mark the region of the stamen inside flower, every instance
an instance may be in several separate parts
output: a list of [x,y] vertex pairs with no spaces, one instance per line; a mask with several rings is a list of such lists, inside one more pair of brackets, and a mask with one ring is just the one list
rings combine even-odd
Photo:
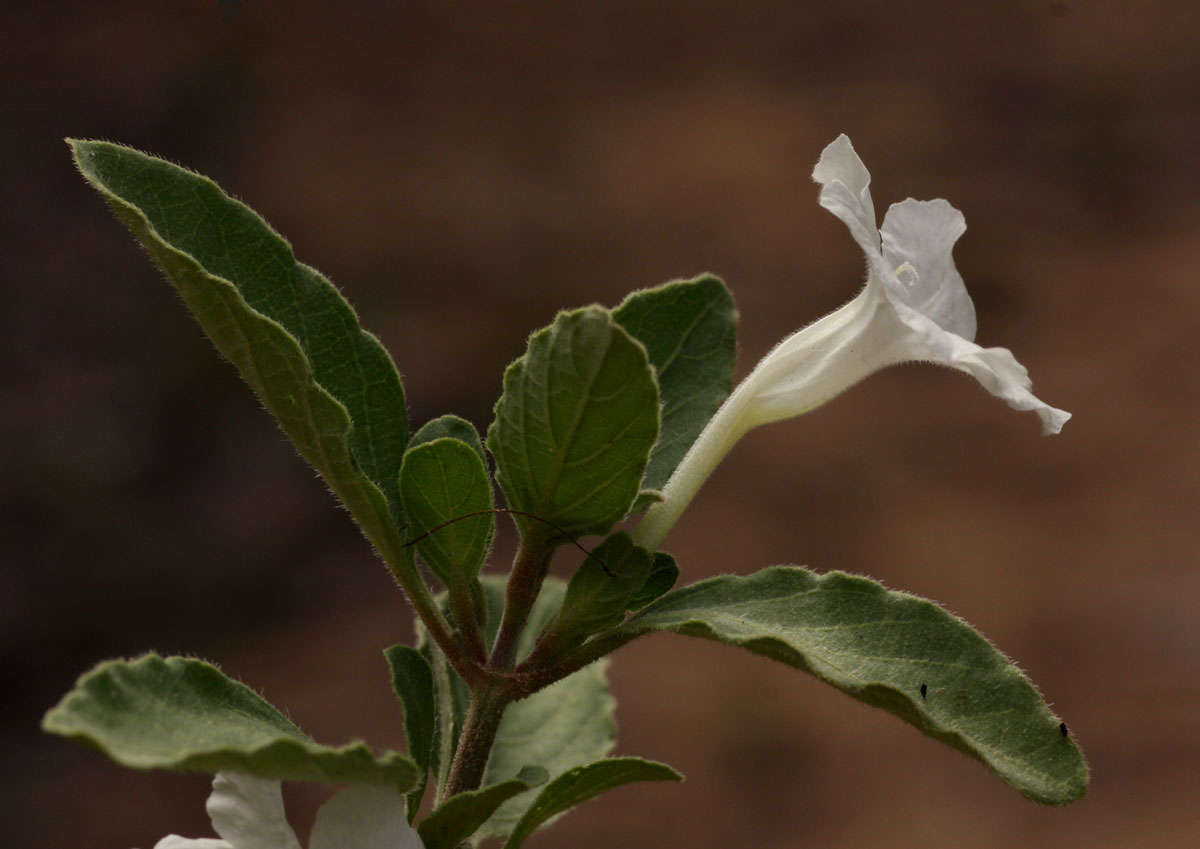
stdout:
[[899,281],[907,287],[912,288],[918,285],[920,281],[920,276],[916,268],[909,262],[905,262],[899,266],[893,272]]

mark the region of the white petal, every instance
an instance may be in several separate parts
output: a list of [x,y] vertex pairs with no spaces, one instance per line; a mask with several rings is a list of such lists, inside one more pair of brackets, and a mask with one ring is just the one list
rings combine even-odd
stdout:
[[1045,434],[1058,433],[1070,415],[1043,403],[1030,392],[1031,384],[1026,370],[1005,348],[985,348],[944,329],[919,311],[884,295],[885,287],[873,279],[856,299],[782,341],[735,390],[717,416],[737,416],[729,446],[749,428],[802,414],[820,406],[874,372],[891,365],[909,361],[934,362],[971,374],[991,393],[1018,410],[1038,412]]
[[919,201],[909,199],[889,207],[881,231],[883,256],[886,269],[892,273],[881,276],[890,295],[928,317],[944,329],[972,341],[976,331],[975,309],[952,259],[952,247],[966,229],[964,215],[945,200]]
[[811,176],[822,186],[818,202],[847,225],[854,238],[870,258],[879,257],[880,243],[873,203],[869,188],[870,174],[854,149],[848,137],[843,134],[826,146]]
[[208,838],[200,838],[196,839],[186,838],[176,835],[169,835],[156,843],[154,849],[234,849],[229,843],[223,840]]
[[409,825],[406,814],[404,797],[388,787],[352,786],[340,791],[319,809],[310,839],[310,849],[423,849],[423,844],[417,832]]
[[[980,348],[972,343],[966,343],[977,349],[952,364],[955,368],[970,373],[992,394],[1002,399],[1012,408],[1023,411],[1035,411],[1041,420],[1044,435],[1058,434],[1072,414],[1048,405],[1032,394],[1026,370],[1006,348]],[[1024,380],[1015,380],[1010,376],[1018,372],[1024,376]]]
[[1027,372],[1005,348],[982,348],[973,342],[976,326],[974,307],[953,262],[952,247],[965,230],[964,216],[944,200],[921,202],[910,199],[889,208],[882,231],[876,231],[869,173],[844,134],[824,149],[812,175],[821,186],[820,203],[846,224],[868,258],[869,273],[866,288],[850,303],[784,339],[764,358],[717,410],[662,489],[663,500],[653,505],[633,532],[637,544],[656,550],[713,469],[741,437],[753,427],[802,414],[822,404],[879,369],[905,361],[931,361],[971,374],[989,391],[1016,409],[1036,411],[1047,434],[1058,433],[1071,414],[1047,405],[1032,394]]
[[1027,369],[1016,360],[1007,348],[985,348],[944,330],[929,319],[902,304],[894,304],[898,317],[914,331],[909,340],[910,359],[939,363],[972,375],[989,392],[1017,410],[1036,412],[1041,420],[1043,433],[1047,435],[1059,433],[1071,414],[1048,405],[1032,394]]
[[207,801],[206,807],[215,831],[235,849],[301,849],[295,833],[287,822],[284,812],[280,782],[234,772],[219,772],[214,777],[213,790]]

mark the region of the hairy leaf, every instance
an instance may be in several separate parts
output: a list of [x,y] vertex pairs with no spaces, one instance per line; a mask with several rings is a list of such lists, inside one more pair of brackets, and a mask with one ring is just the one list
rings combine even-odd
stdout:
[[1028,678],[970,625],[930,601],[886,588],[869,579],[836,572],[820,575],[801,568],[777,566],[745,577],[725,576],[703,581],[670,593],[619,626],[616,633],[627,637],[657,631],[670,631],[736,645],[803,670],[868,704],[890,711],[927,734],[982,761],[1029,799],[1047,804],[1066,804],[1084,796],[1089,772],[1075,740],[1062,733],[1060,723]]
[[[718,277],[707,274],[688,280],[674,281],[655,288],[632,293],[613,311],[613,319],[644,345],[656,373],[662,404],[661,434],[651,456],[641,485],[644,492],[660,490],[731,389],[736,357],[737,311],[727,287]],[[657,499],[652,493],[639,497],[639,507]]]
[[435,708],[432,672],[428,662],[417,649],[404,645],[393,645],[383,652],[391,670],[393,689],[401,704],[409,756],[416,764],[420,777],[415,787],[408,794],[407,803],[408,817],[411,822],[417,811],[426,786],[429,770],[434,760]]
[[483,462],[472,445],[455,438],[442,437],[410,447],[405,455],[401,472],[401,494],[405,513],[409,521],[408,538],[413,539],[425,562],[447,586],[467,585],[474,580],[490,549],[495,527],[491,482]]
[[500,805],[517,794],[527,791],[545,782],[548,776],[545,770],[538,767],[527,767],[522,769],[516,778],[473,791],[467,791],[449,798],[420,823],[418,830],[425,849],[454,849],[473,834],[496,810]]
[[664,552],[655,552],[650,571],[641,589],[632,597],[627,610],[636,611],[646,606],[670,590],[675,584],[678,578],[679,570],[675,560],[672,556]]
[[[659,396],[644,347],[613,321],[608,310],[595,306],[559,314],[553,324],[531,336],[526,354],[509,366],[505,374],[503,394],[496,406],[496,418],[488,432],[488,446],[496,460],[497,478],[512,508],[534,514],[572,536],[605,533],[628,513],[659,432]],[[518,516],[515,520],[524,534],[531,520]]]
[[519,849],[527,837],[549,820],[610,789],[640,781],[682,781],[684,776],[667,765],[634,757],[626,757],[602,760],[569,770],[561,775],[541,790],[536,799],[515,826],[503,849]]
[[481,439],[474,425],[458,416],[451,414],[445,414],[429,421],[416,431],[412,436],[409,443],[410,448],[445,437],[456,439],[466,443],[473,448],[482,462],[487,463]]
[[69,140],[79,168],[168,277],[223,356],[235,365],[301,453],[323,476],[369,533],[400,520],[398,474],[408,436],[405,398],[399,375],[379,340],[362,329],[352,308],[322,274],[296,260],[289,244],[252,210],[223,193],[213,181],[164,161],[121,146],[104,142]]
[[43,718],[43,730],[92,745],[121,765],[137,769],[163,769],[211,772],[234,770],[272,779],[388,785],[403,793],[415,785],[420,774],[416,763],[393,751],[377,757],[360,741],[336,748],[315,743],[280,712],[246,686],[223,675],[215,666],[192,658],[148,655],[132,661],[106,661],[81,677],[75,687]]
[[605,539],[587,558],[570,579],[561,611],[546,632],[544,649],[550,657],[583,642],[590,635],[620,623],[625,617],[635,598],[643,589],[651,572],[652,554],[633,544],[627,532],[618,532]]

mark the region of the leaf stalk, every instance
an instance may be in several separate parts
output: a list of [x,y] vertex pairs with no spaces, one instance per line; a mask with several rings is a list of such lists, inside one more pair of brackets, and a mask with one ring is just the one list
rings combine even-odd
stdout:
[[546,532],[530,527],[520,544],[507,586],[505,606],[500,626],[488,666],[489,671],[507,672],[513,669],[520,636],[539,593],[547,572],[552,547],[547,544]]

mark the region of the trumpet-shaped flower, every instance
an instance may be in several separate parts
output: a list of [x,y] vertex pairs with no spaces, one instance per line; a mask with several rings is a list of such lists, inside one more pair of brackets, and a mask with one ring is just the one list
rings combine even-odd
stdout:
[[921,201],[910,199],[891,206],[878,230],[869,185],[871,176],[844,134],[824,148],[812,178],[821,185],[819,203],[844,222],[866,255],[869,274],[864,289],[851,302],[781,341],[738,386],[713,417],[663,489],[663,500],[652,507],[633,535],[641,546],[656,548],[721,458],[752,427],[809,412],[880,368],[908,361],[927,361],[969,373],[989,392],[1017,410],[1037,412],[1045,434],[1058,433],[1070,414],[1047,405],[1034,396],[1026,369],[1005,348],[983,348],[973,342],[976,326],[974,306],[952,261],[952,247],[966,229],[963,215],[945,200]]
[[[285,817],[280,782],[239,773],[221,772],[216,774],[206,808],[214,829],[221,839],[168,836],[158,842],[154,849],[300,849],[300,843]],[[388,788],[352,786],[338,792],[319,809],[310,838],[309,849],[424,849],[420,837],[407,821],[403,796]]]

